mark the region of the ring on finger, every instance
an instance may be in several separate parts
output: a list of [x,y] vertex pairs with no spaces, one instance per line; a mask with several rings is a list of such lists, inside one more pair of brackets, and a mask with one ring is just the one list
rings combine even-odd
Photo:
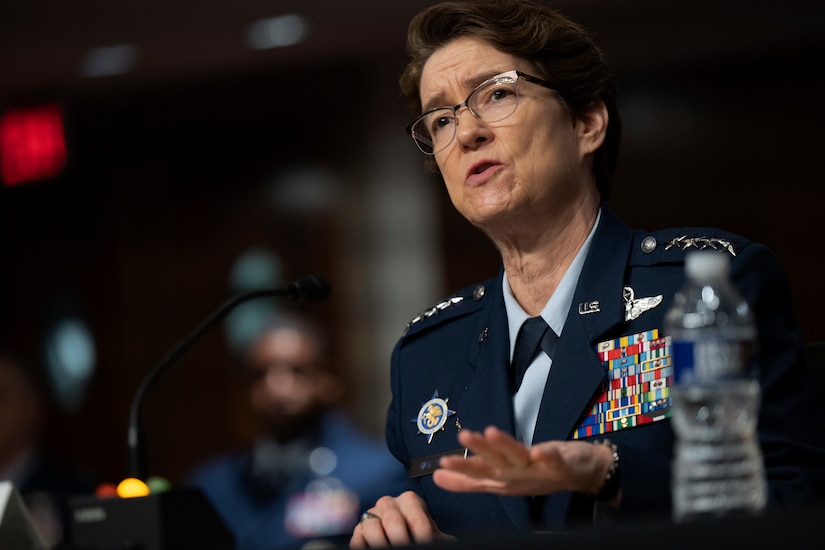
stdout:
[[362,514],[359,523],[364,523],[366,520],[371,519],[382,519],[377,515],[368,511]]

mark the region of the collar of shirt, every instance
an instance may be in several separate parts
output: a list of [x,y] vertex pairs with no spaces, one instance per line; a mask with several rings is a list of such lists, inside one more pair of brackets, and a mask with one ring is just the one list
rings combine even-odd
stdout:
[[[561,336],[567,315],[571,306],[575,289],[594,235],[599,224],[601,213],[600,209],[593,227],[590,233],[563,277],[559,285],[543,309],[541,315],[557,335]],[[502,283],[504,300],[508,321],[510,345],[510,360],[512,361],[516,339],[520,328],[523,323],[529,316],[518,303],[514,297],[505,271]]]

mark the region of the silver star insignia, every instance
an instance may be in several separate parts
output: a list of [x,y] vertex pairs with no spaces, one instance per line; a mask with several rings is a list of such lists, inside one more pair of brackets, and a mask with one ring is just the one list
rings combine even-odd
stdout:
[[726,251],[733,256],[736,256],[734,245],[729,240],[712,237],[688,237],[686,234],[672,239],[665,245],[665,250],[675,247],[685,250],[691,248],[695,248],[702,250],[709,248],[722,252]]

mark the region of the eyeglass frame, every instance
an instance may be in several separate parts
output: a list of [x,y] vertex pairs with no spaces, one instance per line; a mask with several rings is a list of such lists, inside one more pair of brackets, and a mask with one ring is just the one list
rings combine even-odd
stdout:
[[[473,95],[493,82],[509,74],[513,73],[518,77],[522,78],[529,82],[536,84],[553,91],[560,101],[564,102],[558,91],[547,81],[515,69],[500,73],[482,82],[471,91],[463,102],[452,107],[446,106],[437,107],[429,110],[421,114],[405,128],[405,132],[411,137],[419,150],[424,154],[429,156],[433,156],[447,148],[453,141],[457,133],[457,111],[463,107],[466,107],[473,117],[484,122],[476,112],[470,107],[469,102]],[[435,149],[431,152],[424,151],[416,138],[413,134],[413,127],[417,125],[422,119],[437,111],[446,110],[451,110],[456,121],[452,138],[441,148],[436,151]],[[511,116],[517,110],[519,94],[517,96],[517,101],[516,105],[511,113],[502,118],[491,122],[498,122]],[[518,89],[516,78],[516,90]]]

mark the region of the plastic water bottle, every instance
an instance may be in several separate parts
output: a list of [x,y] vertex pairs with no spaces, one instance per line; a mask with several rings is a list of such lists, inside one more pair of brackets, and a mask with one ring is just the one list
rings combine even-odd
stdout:
[[765,509],[767,495],[763,460],[756,433],[761,394],[758,380],[752,364],[756,339],[756,328],[750,308],[728,278],[729,258],[726,253],[717,251],[697,251],[687,255],[685,262],[686,283],[676,295],[665,320],[665,331],[671,338],[674,373],[674,385],[671,392],[672,420],[677,440],[672,472],[673,520],[680,523],[718,518],[756,515]]

